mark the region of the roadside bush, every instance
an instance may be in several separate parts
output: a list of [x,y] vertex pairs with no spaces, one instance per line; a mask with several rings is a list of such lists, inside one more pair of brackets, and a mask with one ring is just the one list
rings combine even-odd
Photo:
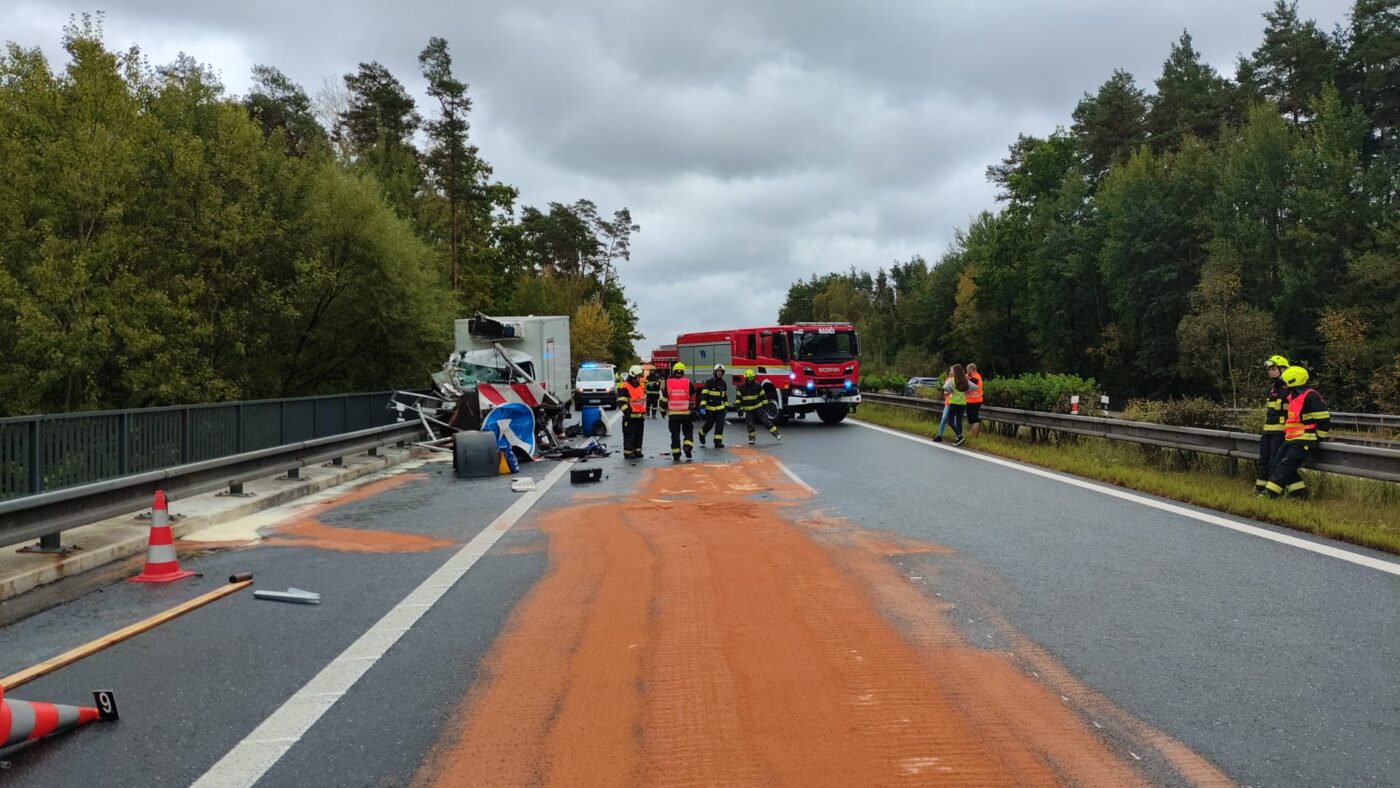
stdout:
[[[1195,397],[1169,400],[1130,400],[1123,410],[1123,419],[1175,426],[1218,429],[1231,424],[1232,420],[1224,406],[1204,398]],[[1260,428],[1263,421],[1261,412],[1259,419]]]
[[885,373],[862,374],[861,381],[861,388],[866,391],[879,392],[885,392],[897,394],[903,394],[907,378],[897,372],[890,371]]
[[1046,412],[1069,413],[1071,409],[1071,397],[1077,394],[1080,398],[1080,415],[1096,416],[1101,415],[1100,402],[1101,393],[1094,379],[1062,374],[1031,373],[1012,378],[984,378],[984,399],[988,406],[1003,407]]

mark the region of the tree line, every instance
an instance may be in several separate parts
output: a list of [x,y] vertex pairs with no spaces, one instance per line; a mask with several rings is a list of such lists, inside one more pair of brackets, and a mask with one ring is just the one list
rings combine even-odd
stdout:
[[499,180],[470,136],[468,87],[455,75],[447,41],[431,37],[418,58],[430,102],[423,108],[384,65],[368,61],[313,96],[273,66],[256,65],[247,96],[230,96],[210,68],[184,55],[173,63],[153,66],[137,47],[113,52],[102,41],[100,17],[83,16],[64,27],[65,68],[56,71],[40,50],[9,42],[0,58],[0,415],[196,402],[422,386],[451,349],[452,320],[475,312],[573,315],[576,354],[622,360],[632,358],[638,317],[614,269],[639,229],[625,207],[607,215],[588,199],[541,208],[519,205],[517,189]]
[[1280,352],[1311,370],[1334,406],[1400,412],[1400,1],[1355,0],[1347,24],[1329,32],[1299,15],[1297,3],[1278,0],[1265,15],[1264,39],[1256,51],[1239,57],[1232,79],[1203,62],[1186,31],[1172,46],[1150,93],[1120,69],[1072,110],[1072,125],[1042,137],[1021,135],[986,175],[999,189],[1000,208],[977,215],[935,263],[917,256],[871,273],[853,269],[792,284],[779,320],[853,320],[863,333],[863,353],[873,368],[894,368],[907,375],[932,374],[953,361],[975,360],[993,376],[1040,371],[1091,375],[1117,396],[1206,395],[1229,402],[1257,400],[1267,355]]

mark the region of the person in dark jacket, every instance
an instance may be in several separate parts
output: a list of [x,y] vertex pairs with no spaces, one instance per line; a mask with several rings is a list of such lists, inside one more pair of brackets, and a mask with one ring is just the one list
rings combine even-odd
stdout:
[[646,414],[649,419],[657,415],[662,383],[662,373],[659,369],[653,368],[648,375],[645,383],[646,401]]
[[702,421],[699,433],[699,443],[704,446],[709,433],[714,432],[714,449],[724,449],[724,433],[728,400],[727,385],[725,378],[725,367],[721,364],[714,364],[712,377],[708,379],[702,387],[699,394],[699,403]]
[[755,372],[751,369],[744,372],[744,383],[740,384],[736,391],[736,399],[739,409],[744,415],[747,430],[748,442],[751,446],[756,443],[755,424],[761,424],[773,435],[776,440],[781,441],[781,434],[766,413],[766,407],[768,403],[767,393],[763,387],[756,379]]
[[1273,464],[1271,476],[1264,488],[1265,496],[1271,498],[1283,496],[1303,498],[1308,497],[1307,487],[1299,471],[1309,455],[1316,447],[1319,441],[1327,437],[1330,426],[1330,415],[1320,394],[1308,385],[1309,375],[1303,367],[1289,366],[1279,376],[1289,390],[1286,402],[1283,445]]
[[1255,488],[1258,495],[1264,495],[1265,488],[1272,474],[1273,463],[1283,444],[1284,423],[1286,415],[1284,401],[1288,393],[1288,388],[1280,378],[1282,372],[1290,366],[1288,359],[1280,355],[1272,355],[1266,361],[1266,372],[1271,381],[1266,397],[1265,421],[1260,441]]

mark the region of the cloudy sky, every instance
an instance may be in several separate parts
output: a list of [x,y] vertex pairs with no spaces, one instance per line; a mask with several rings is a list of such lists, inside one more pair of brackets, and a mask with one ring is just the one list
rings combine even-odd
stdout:
[[[641,353],[683,331],[766,323],[774,319],[789,284],[814,272],[877,267],[918,254],[934,260],[972,215],[995,204],[983,174],[1020,132],[1043,134],[1065,124],[1078,98],[1123,66],[1149,89],[1174,39],[1187,28],[1206,59],[1231,75],[1235,56],[1258,46],[1269,0],[1061,0],[1055,3],[1001,0],[767,0],[450,1],[286,0],[110,0],[94,8],[47,0],[4,0],[0,5],[0,38],[43,47],[58,61],[61,27],[73,12],[102,9],[109,47],[139,44],[156,63],[186,52],[220,72],[230,93],[246,91],[252,64],[274,64],[312,92],[367,60],[384,62],[426,104],[415,58],[431,34],[445,37],[475,101],[472,135],[501,180],[517,185],[526,205],[591,197],[605,213],[626,205],[643,228],[620,272],[642,318]],[[1351,0],[1303,0],[1300,11],[1327,29],[1343,21]]]

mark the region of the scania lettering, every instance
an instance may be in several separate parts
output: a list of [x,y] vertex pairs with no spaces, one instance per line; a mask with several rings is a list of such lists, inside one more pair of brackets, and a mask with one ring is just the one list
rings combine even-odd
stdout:
[[861,401],[859,385],[859,343],[857,333],[849,323],[802,323],[790,325],[689,333],[677,338],[678,359],[687,365],[687,375],[699,382],[710,376],[716,363],[723,364],[732,383],[730,395],[742,380],[745,370],[752,369],[768,393],[769,415],[776,419],[815,412],[827,424],[841,422]]

